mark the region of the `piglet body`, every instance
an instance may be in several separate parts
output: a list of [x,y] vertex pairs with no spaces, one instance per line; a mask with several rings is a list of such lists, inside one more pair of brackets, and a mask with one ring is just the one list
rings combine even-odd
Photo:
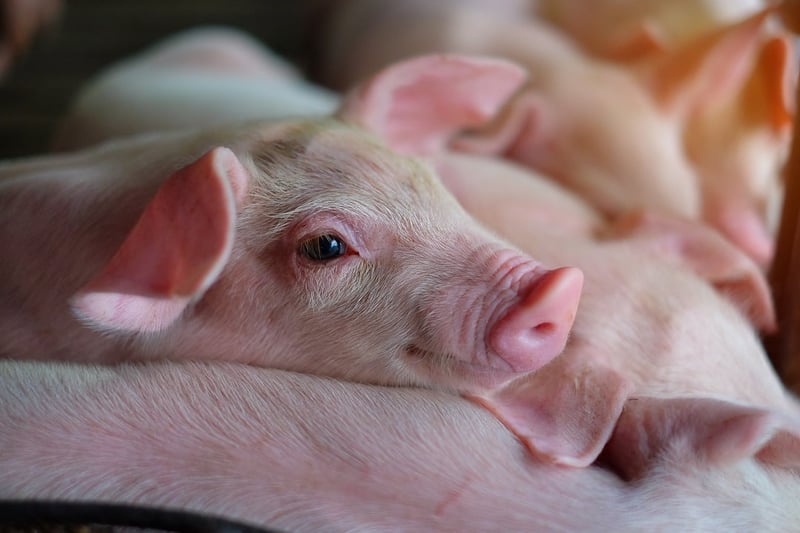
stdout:
[[[576,326],[564,354],[539,371],[543,377],[519,380],[501,392],[471,394],[495,412],[542,458],[566,464],[588,464],[601,452],[628,397],[642,395],[718,395],[750,404],[768,406],[780,411],[794,408],[770,368],[747,319],[766,331],[775,325],[769,292],[757,267],[709,228],[652,214],[619,221],[611,227],[588,203],[527,167],[491,156],[455,152],[446,148],[449,138],[462,124],[440,119],[442,114],[479,125],[486,115],[479,106],[462,109],[460,96],[480,87],[478,94],[491,94],[492,83],[515,77],[512,65],[495,63],[494,69],[475,68],[482,62],[462,56],[432,56],[397,64],[369,80],[347,96],[339,116],[380,134],[394,149],[427,157],[446,186],[469,213],[534,256],[546,257],[550,264],[580,264],[587,275],[586,298],[576,317]],[[122,92],[115,97],[122,108],[129,103]],[[725,379],[709,379],[720,374],[720,367],[728,369]],[[170,117],[164,115],[163,126],[170,127]],[[513,316],[504,323],[514,325]]]
[[[72,155],[6,163],[2,167],[0,240],[7,253],[1,265],[0,353],[6,357],[56,358],[109,362],[132,359],[227,359],[380,383],[437,384],[446,388],[484,390],[542,366],[562,351],[578,301],[583,276],[575,269],[548,270],[491,235],[467,216],[425,165],[395,154],[361,130],[330,120],[239,126],[198,133],[159,134],[106,145]],[[464,309],[464,321],[454,321],[453,309]],[[329,351],[337,356],[320,359],[315,355]]]
[[[122,502],[202,511],[288,531],[643,531],[701,530],[786,531],[797,525],[800,484],[790,470],[766,467],[756,455],[770,450],[763,442],[774,439],[767,416],[732,405],[723,405],[692,422],[692,416],[672,426],[678,438],[646,442],[653,453],[653,467],[643,473],[631,467],[621,474],[636,480],[633,484],[606,468],[567,469],[533,460],[496,420],[463,399],[434,391],[366,386],[298,374],[227,364],[152,364],[105,367],[0,361],[0,498],[38,498]],[[655,401],[662,415],[644,420],[644,427],[666,416],[693,414],[688,406]],[[641,420],[641,409],[631,403],[613,445]],[[691,447],[729,453],[706,459]],[[723,443],[703,445],[701,431]],[[610,447],[609,462],[628,447]],[[746,446],[725,445],[737,439]]]
[[[634,76],[620,67],[588,58],[570,39],[542,21],[514,9],[498,10],[486,3],[454,0],[433,4],[414,0],[394,7],[378,0],[345,3],[338,17],[332,17],[329,28],[331,46],[320,52],[323,64],[330,66],[323,81],[342,88],[395,62],[423,54],[443,53],[484,54],[507,58],[523,66],[530,73],[526,84],[507,104],[491,126],[480,125],[465,134],[456,144],[459,150],[504,156],[522,163],[560,182],[608,216],[644,207],[689,217],[700,216],[700,198],[696,176],[683,152],[678,124],[664,114]],[[360,20],[358,32],[345,25]]]
[[[780,202],[781,187],[779,173],[786,156],[792,112],[790,88],[794,82],[793,42],[785,33],[769,33],[769,8],[738,21],[734,13],[748,14],[753,4],[701,2],[695,8],[709,11],[709,18],[698,23],[706,29],[641,57],[634,65],[591,58],[567,35],[538,16],[529,2],[503,2],[503,10],[488,2],[461,0],[434,3],[408,2],[396,7],[380,0],[344,2],[335,16],[329,17],[327,48],[320,51],[324,81],[341,87],[392,63],[421,54],[442,52],[495,55],[515,61],[530,71],[530,81],[508,104],[490,127],[473,128],[452,143],[458,150],[499,155],[522,163],[566,185],[607,216],[615,217],[634,209],[645,209],[703,221],[715,227],[763,267],[771,262],[776,207]],[[583,6],[566,4],[559,13],[568,17],[577,12],[610,39],[625,38],[610,25],[599,23]],[[664,6],[677,25],[686,28],[701,19],[685,4]],[[600,11],[622,9],[625,2],[601,3]],[[660,3],[643,2],[644,12]]]
[[207,128],[229,123],[263,118],[274,120],[291,118],[330,115],[338,106],[338,96],[322,87],[303,84],[296,69],[245,33],[222,27],[205,27],[184,32],[107,69],[82,90],[56,134],[53,143],[58,150],[81,148],[110,138],[168,129]]
[[[630,230],[600,238],[549,226],[520,223],[524,218],[505,218],[496,212],[502,193],[489,194],[483,187],[469,188],[476,175],[461,179],[458,169],[488,167],[488,163],[470,164],[469,156],[452,154],[440,158],[441,173],[470,213],[524,250],[534,251],[547,262],[578,265],[586,275],[581,305],[564,353],[534,375],[512,382],[503,390],[475,398],[498,414],[513,429],[521,427],[521,436],[537,455],[564,464],[585,465],[596,458],[629,398],[643,396],[666,397],[719,397],[789,413],[800,413],[794,399],[784,390],[746,317],[770,329],[775,322],[768,289],[756,265],[709,228],[645,218],[636,221]],[[489,180],[501,174],[506,163],[497,161],[494,172],[483,177]]]

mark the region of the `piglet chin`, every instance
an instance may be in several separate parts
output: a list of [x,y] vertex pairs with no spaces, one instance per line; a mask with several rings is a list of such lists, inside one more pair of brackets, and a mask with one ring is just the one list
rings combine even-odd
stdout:
[[515,372],[509,368],[504,369],[494,368],[484,365],[467,362],[454,357],[434,353],[414,346],[410,346],[406,348],[406,356],[411,360],[416,374],[424,376],[422,382],[433,383],[438,387],[444,387],[463,393],[479,393],[498,389],[526,374],[530,371]]

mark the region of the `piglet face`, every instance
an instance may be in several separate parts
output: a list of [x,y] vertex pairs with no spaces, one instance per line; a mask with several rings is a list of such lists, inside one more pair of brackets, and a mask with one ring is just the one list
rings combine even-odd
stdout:
[[198,307],[208,327],[210,321],[220,323],[219,332],[233,327],[254,363],[385,384],[435,384],[462,390],[491,388],[544,365],[562,351],[575,314],[583,276],[576,268],[550,270],[489,234],[468,217],[425,164],[395,154],[359,130],[344,126],[300,124],[284,133],[278,141],[259,142],[251,151],[255,180],[240,216],[230,270],[208,293]]

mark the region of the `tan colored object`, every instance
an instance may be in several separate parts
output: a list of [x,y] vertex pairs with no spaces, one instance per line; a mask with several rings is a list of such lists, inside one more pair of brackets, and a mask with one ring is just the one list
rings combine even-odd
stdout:
[[[787,386],[795,392],[800,392],[800,278],[798,274],[800,270],[800,136],[794,134],[789,159],[784,170],[785,188],[785,195],[776,253],[770,276],[779,324],[778,332],[765,340],[771,361]],[[800,128],[800,120],[795,113],[794,127],[796,133]],[[796,101],[800,105],[800,85],[796,90]]]

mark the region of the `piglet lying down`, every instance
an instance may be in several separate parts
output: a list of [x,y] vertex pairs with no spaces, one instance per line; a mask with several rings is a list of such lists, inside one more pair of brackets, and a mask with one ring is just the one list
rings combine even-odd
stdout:
[[[548,269],[491,234],[466,214],[427,165],[394,152],[364,130],[328,119],[242,125],[208,131],[159,134],[109,144],[71,155],[6,163],[0,167],[0,243],[10,259],[0,264],[0,353],[3,357],[111,362],[160,359],[227,360],[379,384],[427,386],[480,395],[545,365],[563,350],[576,313],[583,276],[576,268]],[[474,108],[473,120],[490,115],[522,78],[521,70],[512,67],[494,80],[489,96],[464,101]],[[479,60],[472,65],[479,74],[491,60]]]
[[[382,161],[400,159],[348,127],[316,121],[272,126],[275,137],[262,149],[287,168],[262,166],[252,172],[264,176],[288,176],[282,183],[302,185],[298,173],[322,182],[308,187],[337,187],[327,201],[306,192],[307,209],[333,213],[318,232],[290,219],[303,214],[300,207],[264,203],[280,197],[279,192],[259,193],[257,203],[240,210],[237,242],[250,232],[211,288],[171,324],[138,345],[130,333],[110,359],[138,357],[220,358],[219,346],[232,359],[380,383],[437,385],[460,390],[489,408],[542,459],[577,466],[592,464],[608,439],[628,397],[655,395],[714,396],[784,410],[788,402],[749,326],[703,279],[684,271],[686,266],[729,295],[754,323],[768,328],[774,319],[760,272],[710,231],[684,224],[641,223],[629,241],[597,243],[586,233],[601,222],[589,208],[534,173],[489,156],[457,155],[444,150],[448,139],[462,127],[482,124],[504,98],[525,82],[522,71],[510,63],[458,56],[433,56],[398,64],[376,75],[348,97],[340,116],[376,132],[398,150],[425,155],[472,215],[548,264],[578,264],[587,272],[586,296],[565,352],[541,371],[527,375],[563,347],[580,281],[575,270],[558,270],[529,287],[523,265],[505,280],[524,312],[509,315],[488,330],[453,322],[451,289],[462,264],[470,285],[480,281],[480,254],[469,251],[487,237],[445,200],[415,200],[389,184],[372,192],[375,169],[383,177],[403,174]],[[173,134],[97,149],[82,157],[101,175],[103,158],[132,165],[159,152],[186,153],[191,142],[201,143],[198,154],[214,143],[214,134],[251,162],[254,140],[264,137],[255,126],[200,135]],[[125,320],[142,318],[125,299],[110,313],[98,314],[108,297],[87,274],[62,294],[94,321],[115,321],[108,329],[134,329]],[[532,363],[520,372],[466,365],[457,356],[473,352],[469,340],[496,354],[520,354]],[[114,109],[139,109],[172,126],[176,113],[155,117],[164,83],[152,91],[113,91]],[[171,75],[196,42],[205,58],[210,40],[198,38],[166,45],[156,57],[170,57],[179,63],[150,72]],[[253,62],[267,72],[270,58],[255,59],[250,48],[217,36],[214,40],[230,56],[251,58],[245,73],[231,81],[244,84]],[[465,288],[463,313],[477,321],[491,298]],[[370,223],[348,230],[351,214],[368,205],[379,210]],[[82,116],[91,118],[98,96],[90,91],[83,101]],[[395,245],[405,215],[408,225],[408,249]],[[428,177],[430,191],[442,191],[423,166],[403,160]],[[108,251],[93,270],[117,268]],[[231,99],[221,99],[216,121],[230,111]],[[551,334],[558,338],[549,357],[541,357]],[[374,264],[369,276],[345,269]],[[415,214],[398,214],[406,197]],[[277,238],[259,228],[273,228],[290,236]],[[321,156],[324,147],[340,148],[343,153]],[[78,328],[65,308],[66,329]],[[274,284],[284,288],[283,296],[269,292]],[[457,226],[477,233],[447,233]],[[403,312],[417,320],[407,327]],[[315,126],[328,135],[306,133]],[[112,335],[105,348],[115,350]],[[510,387],[499,386],[519,375]],[[445,223],[449,211],[459,215]],[[288,150],[295,143],[309,148]],[[267,348],[280,346],[280,356]]]
[[716,400],[630,400],[602,459],[606,467],[564,468],[533,460],[510,434],[486,412],[456,396],[426,390],[369,386],[286,372],[230,364],[174,363],[103,367],[0,360],[0,498],[36,498],[124,502],[200,511],[292,531],[790,531],[800,521],[800,482],[789,466],[797,467],[799,456],[779,418],[762,410]]

